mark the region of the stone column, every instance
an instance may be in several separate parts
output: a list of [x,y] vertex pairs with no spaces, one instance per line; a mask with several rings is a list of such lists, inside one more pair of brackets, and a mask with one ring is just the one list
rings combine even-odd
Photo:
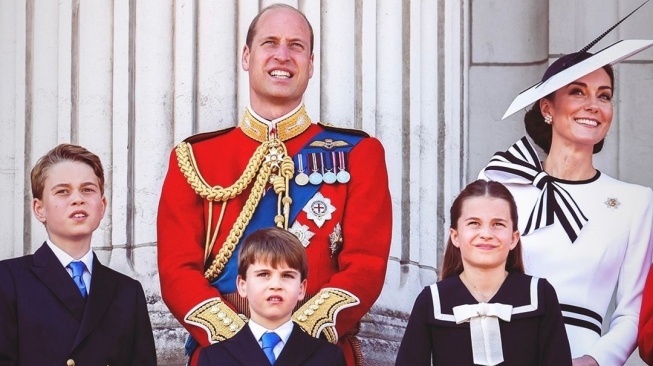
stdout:
[[469,89],[469,129],[468,133],[469,149],[469,172],[467,180],[472,182],[496,150],[504,150],[522,136],[525,132],[523,125],[523,113],[517,113],[503,121],[502,116],[516,95],[539,80],[548,63],[549,15],[548,2],[537,0],[496,0],[492,1],[475,1],[471,3],[471,17]]

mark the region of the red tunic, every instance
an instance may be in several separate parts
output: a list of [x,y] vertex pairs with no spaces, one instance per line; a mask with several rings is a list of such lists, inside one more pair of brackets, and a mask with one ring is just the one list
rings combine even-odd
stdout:
[[[352,177],[348,183],[322,184],[318,190],[336,209],[321,228],[301,210],[296,219],[315,233],[306,249],[309,260],[307,296],[314,295],[327,286],[342,289],[355,295],[360,301],[359,305],[343,309],[337,315],[336,329],[349,365],[353,365],[353,353],[349,341],[341,336],[354,328],[379,296],[384,280],[391,238],[391,205],[383,147],[377,139],[365,136],[348,154],[347,170]],[[169,167],[162,190],[158,213],[158,262],[162,296],[170,311],[203,347],[210,344],[206,330],[185,321],[184,318],[193,307],[211,298],[222,297],[216,288],[212,287],[203,275],[206,268],[203,258],[209,203],[194,192],[179,168],[174,150],[170,158]],[[242,174],[251,156],[260,143],[244,134],[240,127],[193,143],[193,153],[200,173],[209,185],[227,187],[233,184]],[[228,202],[209,264],[219,250],[249,195],[249,189]],[[305,132],[284,142],[290,156],[294,156],[313,137],[324,130],[323,126],[312,124]],[[338,222],[342,228],[343,244],[340,253],[332,258],[329,237]],[[215,202],[213,208],[214,226],[220,215],[222,204]],[[270,226],[274,225],[273,218],[276,212],[270,212]]]

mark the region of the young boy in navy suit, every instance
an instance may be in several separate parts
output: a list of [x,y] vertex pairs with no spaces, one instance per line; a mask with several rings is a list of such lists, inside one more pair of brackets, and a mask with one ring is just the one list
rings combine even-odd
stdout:
[[305,249],[297,238],[288,231],[274,227],[257,230],[245,239],[238,257],[238,267],[237,286],[239,295],[247,300],[250,312],[250,318],[246,326],[232,337],[212,345],[200,351],[199,366],[259,365],[292,366],[347,365],[341,348],[324,340],[310,336],[290,319],[298,302],[304,299],[307,281],[308,263]]
[[68,365],[134,365],[143,366],[156,365],[156,352],[143,289],[139,282],[102,265],[91,249],[92,233],[99,225],[104,215],[107,203],[104,193],[104,173],[99,157],[80,146],[62,143],[38,160],[31,172],[33,200],[32,207],[35,217],[44,224],[49,238],[34,254],[0,262],[0,365]]

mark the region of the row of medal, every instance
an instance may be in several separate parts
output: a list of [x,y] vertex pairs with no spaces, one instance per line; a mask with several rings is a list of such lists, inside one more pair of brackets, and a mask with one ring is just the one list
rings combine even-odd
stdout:
[[333,184],[337,182],[342,183],[347,183],[350,179],[350,175],[346,168],[346,157],[344,151],[320,153],[297,154],[296,160],[297,172],[295,179],[296,184],[303,186],[308,184],[319,185],[322,183]]

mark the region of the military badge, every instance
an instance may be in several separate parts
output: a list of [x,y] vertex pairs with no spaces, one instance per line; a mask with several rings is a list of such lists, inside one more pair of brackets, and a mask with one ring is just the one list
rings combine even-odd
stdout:
[[287,230],[297,237],[302,244],[306,248],[310,243],[310,239],[316,234],[309,230],[309,227],[298,222],[300,221],[295,221],[292,226]]
[[312,147],[318,147],[329,150],[333,149],[335,147],[345,147],[350,145],[345,141],[339,140],[334,140],[330,138],[327,138],[323,141],[314,141],[309,145]]
[[303,209],[303,211],[307,213],[307,218],[314,221],[317,226],[321,228],[326,221],[332,218],[332,213],[336,211],[336,208],[331,204],[331,200],[329,198],[325,198],[320,192],[317,192],[307,203]]
[[285,155],[283,151],[276,147],[272,147],[266,155],[265,158],[265,162],[270,164],[270,166],[279,169],[279,165],[282,161]]
[[337,223],[333,231],[329,236],[331,256],[332,257],[336,256],[342,248],[343,242],[342,231],[340,223]]

